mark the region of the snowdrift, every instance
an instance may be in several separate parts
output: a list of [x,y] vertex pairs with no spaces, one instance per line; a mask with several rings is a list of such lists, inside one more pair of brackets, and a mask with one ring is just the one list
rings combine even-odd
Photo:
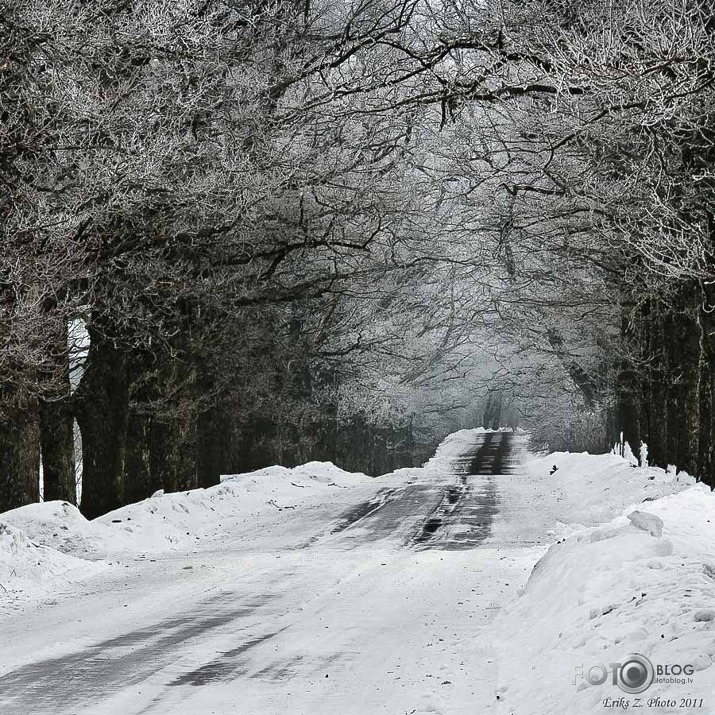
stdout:
[[363,474],[347,472],[328,462],[311,462],[292,469],[276,466],[244,474],[222,476],[220,484],[213,487],[173,493],[158,492],[152,497],[116,510],[89,522],[72,504],[56,501],[30,505],[0,514],[0,519],[22,531],[35,542],[75,556],[94,558],[127,552],[140,552],[144,553],[191,548],[203,539],[216,535],[222,519],[252,515],[261,510],[271,510],[281,502],[288,503],[295,508],[319,493],[361,484],[373,479]]
[[541,457],[529,459],[526,466],[529,472],[546,474],[557,468],[550,476],[552,481],[561,490],[564,509],[562,520],[575,525],[591,526],[609,522],[622,511],[624,505],[651,501],[683,489],[696,483],[694,478],[682,472],[678,474],[655,467],[638,468],[621,456],[610,454],[592,455],[586,452],[580,453],[557,452]]
[[280,489],[288,486],[293,482],[299,482],[305,486],[328,485],[338,484],[342,486],[348,486],[364,483],[373,479],[364,474],[348,472],[329,462],[312,461],[294,468],[288,468],[280,466],[273,466],[252,472],[234,475],[222,475],[221,481],[240,482],[246,491],[264,491],[269,479],[273,493]]
[[[545,556],[537,563],[521,597],[499,615],[494,624],[500,674],[499,700],[505,713],[537,713],[541,715],[602,712],[606,698],[626,697],[632,701],[639,696],[646,713],[648,700],[658,697],[676,702],[676,707],[657,707],[652,713],[710,712],[715,705],[715,586],[715,495],[704,485],[694,485],[676,494],[636,505],[605,526],[586,528],[550,547]],[[617,663],[632,652],[644,655],[655,665],[692,665],[692,682],[655,682],[641,695],[627,695],[612,683],[612,667],[604,685],[592,685],[580,675],[593,665]],[[681,698],[705,698],[702,710],[681,707]]]
[[67,583],[83,578],[101,569],[100,566],[60,552],[55,549],[40,545],[31,540],[24,532],[0,520],[0,605],[2,610],[11,609],[18,600],[32,596],[40,596],[45,595],[60,582]]
[[72,572],[77,579],[94,574],[100,567],[92,561],[115,558],[125,555],[195,550],[201,543],[209,548],[222,540],[224,520],[239,522],[250,517],[260,519],[262,513],[284,508],[280,504],[288,504],[294,510],[319,495],[370,481],[372,477],[347,472],[328,462],[312,462],[292,469],[273,467],[246,474],[223,476],[220,484],[210,488],[171,493],[158,492],[152,497],[116,510],[90,522],[70,503],[58,501],[33,504],[0,514],[0,606],[12,595],[15,600],[40,596],[59,584],[58,576]]
[[25,506],[0,514],[0,519],[25,533],[33,541],[46,547],[50,547],[66,554],[81,557],[91,556],[99,543],[111,543],[112,533],[104,524],[94,521],[88,521],[75,506],[63,501],[49,501]]

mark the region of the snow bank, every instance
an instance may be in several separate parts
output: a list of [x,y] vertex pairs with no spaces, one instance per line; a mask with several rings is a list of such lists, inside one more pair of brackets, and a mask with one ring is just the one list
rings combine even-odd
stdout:
[[51,501],[27,505],[4,513],[0,517],[5,522],[22,531],[32,540],[42,545],[49,546],[61,552],[81,557],[92,555],[96,550],[97,544],[110,541],[112,534],[105,525],[95,521],[88,521],[75,506],[63,501]]
[[287,508],[296,509],[319,494],[371,481],[372,477],[347,472],[328,462],[311,462],[292,469],[276,466],[244,474],[222,476],[220,484],[210,488],[158,495],[114,511],[99,518],[94,522],[112,529],[111,550],[121,550],[149,552],[196,547],[204,540],[220,538],[223,520],[255,516],[256,512]]
[[361,484],[373,479],[364,474],[347,472],[330,462],[313,461],[293,468],[288,468],[280,466],[273,466],[252,472],[242,474],[221,476],[221,481],[238,481],[252,491],[256,489],[263,490],[266,484],[266,477],[273,481],[273,487],[290,482],[300,482],[306,485],[314,485],[321,484],[325,485],[338,484],[342,486]]
[[525,467],[533,475],[550,475],[551,482],[562,491],[563,514],[556,516],[560,521],[587,526],[608,522],[628,504],[654,500],[694,484],[696,480],[684,473],[676,474],[656,467],[638,468],[621,456],[613,454],[592,455],[588,453],[555,452],[543,457],[531,458]]
[[205,539],[220,538],[223,521],[227,519],[237,520],[260,511],[287,508],[296,509],[319,494],[369,482],[372,478],[363,474],[347,472],[328,462],[311,462],[292,469],[276,466],[244,474],[223,476],[220,484],[211,488],[172,493],[158,492],[150,498],[118,509],[92,521],[86,520],[75,506],[59,501],[28,505],[2,514],[2,519],[23,532],[35,542],[75,556],[98,558],[128,552],[154,553],[168,550],[193,549]]
[[64,584],[95,572],[101,567],[34,542],[22,531],[0,520],[0,612],[11,609],[16,602],[29,596],[42,596],[57,587],[58,577],[62,576]]
[[103,567],[91,561],[142,554],[175,551],[194,551],[201,547],[216,548],[237,527],[251,528],[252,523],[265,523],[268,516],[285,509],[297,509],[328,494],[372,481],[372,477],[347,472],[328,462],[312,462],[292,469],[273,467],[245,474],[223,476],[221,483],[214,487],[167,494],[159,491],[152,497],[116,510],[89,522],[77,508],[66,502],[56,501],[28,505],[0,514],[0,606],[6,605],[10,596],[17,602],[47,593],[58,586],[61,574],[81,578]]
[[[545,556],[537,563],[521,597],[499,615],[494,624],[498,655],[500,712],[552,714],[601,712],[608,701],[624,696],[634,708],[636,697],[641,697],[642,712],[712,712],[715,707],[715,515],[715,495],[702,485],[695,485],[676,494],[638,505],[639,515],[632,516],[633,507],[605,526],[581,529],[578,533],[550,547]],[[612,682],[612,664],[633,653],[643,654],[656,666],[692,666],[691,683],[681,675],[677,682],[655,682],[641,695],[626,694]],[[604,685],[592,685],[580,675],[599,663],[610,669]],[[683,707],[681,698],[704,698],[702,707]],[[661,697],[660,705],[648,706],[648,700]],[[675,707],[661,705],[665,699],[676,703]],[[555,458],[565,464],[569,460],[565,455]]]

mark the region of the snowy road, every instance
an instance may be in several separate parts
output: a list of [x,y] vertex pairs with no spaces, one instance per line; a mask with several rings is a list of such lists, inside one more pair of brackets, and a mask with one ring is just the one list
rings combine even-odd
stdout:
[[0,681],[0,712],[10,714],[223,713],[353,713],[482,712],[495,698],[489,647],[480,641],[479,631],[524,580],[524,559],[488,543],[503,490],[513,488],[511,433],[478,434],[457,454],[428,469],[404,470],[353,488],[336,488],[333,500],[321,498],[302,510],[277,505],[260,524],[224,524],[223,539],[193,553],[118,558],[111,571],[87,582],[74,598],[59,594],[55,601],[6,621],[3,631],[9,647]]
[[[463,430],[447,440],[424,469],[405,469],[373,480],[354,475],[318,477],[319,464],[279,476],[239,476],[210,492],[159,497],[108,515],[106,524],[54,521],[41,533],[54,542],[65,537],[64,551],[100,557],[110,566],[41,602],[19,603],[1,618],[0,711],[3,715],[137,715],[141,713],[183,715],[356,715],[440,713],[458,715],[498,711],[495,634],[490,625],[502,606],[514,599],[536,561],[557,536],[553,526],[568,520],[595,523],[623,507],[617,500],[610,504],[595,480],[570,497],[545,464],[526,468],[523,436]],[[172,548],[150,549],[170,522],[176,532],[166,531]],[[97,542],[92,542],[96,529],[106,530]],[[35,516],[24,528],[38,527]]]
[[[665,564],[657,571],[651,555],[674,548],[636,529],[618,526],[605,541],[574,538],[557,548],[573,555],[572,571],[562,574],[553,558],[528,598],[516,599],[536,562],[553,543],[578,530],[610,521],[631,504],[645,503],[683,488],[674,476],[657,470],[635,470],[621,457],[558,454],[540,458],[526,453],[524,436],[466,430],[450,435],[424,469],[404,469],[375,479],[343,472],[330,464],[312,463],[290,470],[275,468],[230,478],[209,490],[157,496],[88,523],[70,506],[56,501],[4,513],[0,536],[9,557],[0,586],[0,714],[5,715],[389,715],[562,714],[564,701],[573,700],[572,712],[593,712],[599,693],[574,689],[572,664],[597,659],[605,632],[616,646],[653,631],[656,650],[670,642],[658,636],[663,607],[654,601],[646,630],[629,626],[647,612],[632,596],[635,581],[627,563],[614,577],[625,592],[620,610],[597,589],[584,601],[592,559],[614,569],[615,554],[643,551],[647,564],[637,581],[638,593],[659,593],[654,577],[673,583]],[[567,600],[553,607],[550,579],[562,578]],[[709,589],[708,570],[695,558],[690,596],[699,577]],[[706,637],[685,621],[676,628],[678,639]],[[623,623],[607,632],[595,614],[614,619],[623,610]],[[79,564],[67,577],[50,569],[63,567]],[[693,526],[686,522],[683,537],[689,545]],[[673,539],[680,519],[668,518]],[[671,625],[688,616],[665,615]],[[688,556],[673,555],[680,569]],[[591,646],[599,652],[584,656],[581,649]],[[698,641],[694,654],[708,649]]]
[[498,510],[498,478],[512,471],[512,433],[485,433],[459,456],[454,457],[444,475],[450,478],[443,480],[423,479],[398,489],[387,489],[379,491],[374,498],[358,505],[344,514],[337,531],[357,526],[361,528],[360,539],[365,541],[391,537],[404,532],[406,547],[410,545],[451,550],[476,548],[490,535],[492,521]]

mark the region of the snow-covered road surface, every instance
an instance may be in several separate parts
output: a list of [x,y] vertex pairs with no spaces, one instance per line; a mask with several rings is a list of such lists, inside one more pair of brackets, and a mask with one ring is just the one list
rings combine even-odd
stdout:
[[[174,495],[161,496],[107,516],[117,538],[98,535],[95,522],[65,537],[74,550],[109,560],[112,565],[87,578],[67,585],[47,600],[14,603],[3,615],[0,672],[0,713],[10,715],[130,715],[142,713],[182,715],[352,715],[502,712],[492,621],[503,605],[514,600],[536,561],[557,537],[569,533],[573,514],[585,525],[618,515],[628,494],[608,499],[599,483],[572,493],[541,464],[526,466],[523,436],[464,430],[445,442],[425,468],[400,470],[376,479],[347,476],[311,481],[310,465],[290,473],[275,492],[259,490],[245,506],[214,516],[206,511],[178,541],[171,535],[172,550],[128,548],[122,540],[150,533],[141,518],[147,508],[156,520]],[[30,530],[24,511],[7,520]],[[223,482],[229,491],[246,476]],[[46,527],[31,538],[43,540]],[[218,502],[206,502],[217,515]],[[63,538],[55,525],[52,538]]]

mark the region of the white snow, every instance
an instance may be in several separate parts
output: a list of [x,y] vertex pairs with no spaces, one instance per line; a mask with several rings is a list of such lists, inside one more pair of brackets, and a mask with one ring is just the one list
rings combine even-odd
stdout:
[[[480,428],[451,434],[423,469],[404,469],[376,478],[348,473],[329,463],[314,462],[291,469],[272,467],[248,474],[224,476],[219,486],[172,494],[160,493],[89,522],[72,505],[53,501],[0,514],[0,618],[5,639],[0,647],[0,713],[36,715],[166,713],[174,715],[335,715],[507,713],[517,715],[583,715],[602,712],[604,698],[624,695],[610,683],[593,687],[577,676],[577,667],[613,662],[634,651],[660,663],[693,664],[693,684],[653,684],[646,694],[704,698],[703,713],[715,711],[715,532],[715,497],[686,474],[638,468],[621,456],[559,453],[536,457],[526,451],[526,435],[515,435],[519,463],[512,474],[495,476],[498,508],[487,540],[472,550],[417,549],[407,542],[428,516],[431,496],[454,482],[453,461],[488,433]],[[65,682],[81,660],[77,681]]]
[[[492,627],[499,636],[500,683],[503,691],[503,713],[601,713],[605,698],[627,697],[634,708],[635,695],[625,696],[609,679],[601,686],[590,685],[579,674],[585,666],[618,662],[629,653],[642,653],[655,664],[693,665],[692,683],[654,683],[642,696],[642,712],[677,713],[715,711],[715,632],[713,620],[715,597],[715,496],[701,484],[648,504],[646,514],[663,522],[663,536],[647,533],[622,516],[603,526],[582,530],[559,544],[553,545],[535,567],[522,596],[502,611]],[[676,700],[676,707],[646,707],[649,699]],[[704,698],[703,707],[682,708],[681,698]]]
[[371,481],[367,475],[346,472],[329,462],[312,462],[292,469],[276,466],[245,474],[223,476],[221,484],[214,487],[167,494],[160,490],[148,499],[121,508],[92,521],[85,519],[77,508],[66,502],[53,501],[29,505],[1,514],[4,521],[23,531],[37,543],[77,556],[93,558],[118,556],[128,553],[152,553],[210,547],[223,537],[225,520],[255,522],[256,518],[274,510],[295,509],[321,494]]
[[102,567],[78,558],[61,553],[55,549],[40,545],[29,539],[26,533],[0,520],[0,615],[16,609],[27,599],[47,596],[60,584],[66,585],[95,573]]
[[651,513],[635,510],[626,516],[633,526],[647,532],[652,536],[658,537],[662,536],[663,520]]

